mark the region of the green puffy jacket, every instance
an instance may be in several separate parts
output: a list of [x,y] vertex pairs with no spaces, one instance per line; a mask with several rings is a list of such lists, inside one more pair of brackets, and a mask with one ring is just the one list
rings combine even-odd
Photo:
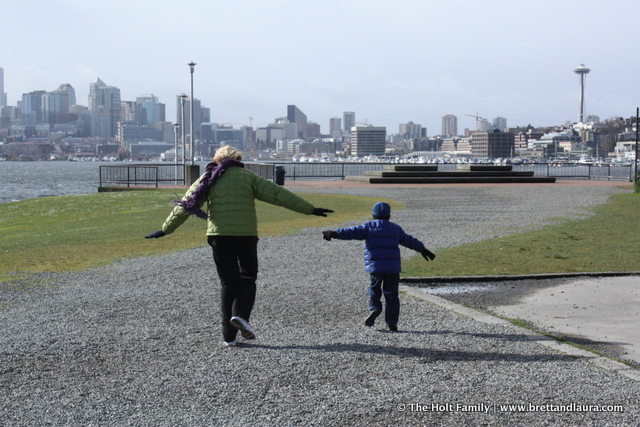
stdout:
[[[201,207],[208,215],[207,236],[258,236],[255,202],[256,199],[275,205],[281,206],[302,214],[311,215],[314,208],[312,204],[292,192],[241,167],[231,167],[222,174],[211,187],[207,197],[201,203]],[[162,230],[165,234],[169,234],[176,230],[190,215],[180,206],[176,206],[163,224]],[[183,199],[188,198],[198,185],[201,176],[189,189]]]

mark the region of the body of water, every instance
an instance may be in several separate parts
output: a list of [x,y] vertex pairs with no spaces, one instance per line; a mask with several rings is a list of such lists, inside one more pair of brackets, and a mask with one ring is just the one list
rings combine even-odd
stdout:
[[72,194],[96,193],[99,185],[99,165],[102,163],[94,162],[44,161],[30,162],[1,161],[0,166],[0,203],[4,203],[42,197]]

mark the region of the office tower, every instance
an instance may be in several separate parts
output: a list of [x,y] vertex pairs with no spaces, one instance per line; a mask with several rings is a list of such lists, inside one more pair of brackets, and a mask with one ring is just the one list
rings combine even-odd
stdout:
[[27,126],[34,126],[44,122],[43,110],[42,105],[43,101],[42,99],[46,91],[34,91],[23,95],[22,96],[21,109],[22,125]]
[[6,95],[4,91],[4,71],[2,67],[0,67],[0,108],[6,106]]
[[68,84],[61,84],[56,91],[57,92],[63,92],[68,94],[68,102],[69,106],[76,105],[76,99],[75,90],[71,85],[67,83]]
[[579,111],[578,122],[583,123],[585,107],[584,94],[584,85],[586,74],[592,71],[583,64],[582,64],[577,68],[572,71],[580,76],[580,90]]
[[138,118],[138,122],[140,125],[153,127],[160,121],[160,109],[157,97],[152,94],[143,94],[136,98],[136,104],[140,106],[140,112],[143,117]]
[[321,128],[319,124],[312,122],[308,122],[307,125],[306,137],[309,138],[313,138],[317,137],[321,135]]
[[121,104],[120,121],[124,122],[134,123],[142,125],[144,124],[138,122],[138,118],[141,114],[141,109],[136,102],[132,101],[122,101]]
[[399,134],[403,136],[405,140],[406,139],[419,139],[423,137],[423,129],[420,124],[416,124],[410,121],[409,123],[399,125]]
[[344,112],[343,114],[343,118],[344,130],[350,134],[351,132],[351,128],[356,125],[355,124],[355,112]]
[[297,133],[296,137],[304,139],[307,135],[307,116],[299,109],[294,105],[287,105],[287,120],[291,123],[295,123],[297,126]]
[[337,117],[334,117],[330,119],[329,128],[329,135],[334,138],[340,137],[342,132],[342,122],[341,118]]
[[120,119],[121,107],[120,89],[112,86],[108,86],[98,78],[90,84],[90,92],[88,98],[88,108],[91,114],[91,136],[107,138],[112,138],[116,136],[118,129],[117,123]]
[[514,133],[495,131],[477,132],[472,135],[471,150],[473,156],[493,158],[505,158],[514,156],[515,144],[515,137]]
[[351,154],[360,157],[372,155],[377,156],[382,156],[385,154],[386,142],[386,127],[381,127],[366,126],[362,127],[353,127],[351,134]]
[[457,124],[457,116],[449,114],[442,117],[442,136],[447,137],[452,137],[458,135]]
[[[202,117],[202,110],[201,101],[196,98],[194,101],[193,109],[194,113],[194,126],[196,138],[200,136],[200,129],[203,122]],[[191,110],[190,99],[187,97],[184,103],[184,132],[188,142],[188,135],[190,135],[190,128],[191,124],[190,115]],[[180,96],[175,97],[177,101],[176,116],[176,122],[183,126],[182,119],[182,101]],[[181,128],[182,133],[182,126]]]
[[493,128],[498,130],[503,131],[507,128],[507,119],[503,117],[497,117],[493,119]]
[[47,92],[43,95],[42,100],[43,117],[44,123],[48,123],[51,127],[55,124],[65,123],[69,122],[69,93],[66,91],[54,91],[52,92]]

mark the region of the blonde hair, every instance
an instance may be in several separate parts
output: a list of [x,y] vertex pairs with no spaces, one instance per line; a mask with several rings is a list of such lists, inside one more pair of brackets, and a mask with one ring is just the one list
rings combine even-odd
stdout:
[[216,151],[212,161],[219,164],[219,163],[224,160],[230,159],[239,161],[242,160],[242,154],[233,147],[228,145],[220,148]]

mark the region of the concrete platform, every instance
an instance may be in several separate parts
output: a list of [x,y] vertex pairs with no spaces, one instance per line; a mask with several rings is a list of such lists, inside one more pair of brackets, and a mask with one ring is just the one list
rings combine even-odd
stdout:
[[381,171],[366,171],[363,176],[346,176],[345,180],[356,181],[365,181],[371,184],[412,183],[421,184],[454,183],[518,183],[522,182],[551,183],[556,182],[556,177],[535,177],[533,171],[512,171],[512,167],[508,165],[501,166],[489,165],[458,165],[458,170],[450,171],[437,171],[437,165],[388,165]]

